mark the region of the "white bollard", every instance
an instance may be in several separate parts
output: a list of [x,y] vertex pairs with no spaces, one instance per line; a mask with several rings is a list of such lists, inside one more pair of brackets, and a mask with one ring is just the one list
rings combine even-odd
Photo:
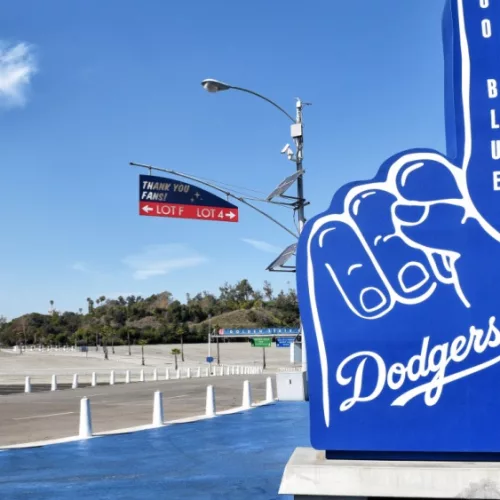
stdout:
[[205,371],[205,375],[203,376],[208,377],[209,375],[209,368],[206,368]]
[[266,401],[267,403],[271,403],[274,402],[274,398],[272,381],[271,377],[267,377],[266,382]]
[[72,385],[72,389],[77,389],[78,387],[78,374],[74,374],[73,379]]
[[94,387],[98,386],[97,385],[97,379],[96,372],[92,372],[91,386]]
[[248,380],[245,380],[243,385],[243,389],[242,406],[244,409],[250,409],[252,404],[251,389],[251,388],[250,384]]
[[186,374],[186,378],[191,378],[191,369],[189,368],[187,368]]
[[201,369],[202,368],[198,367],[197,372],[197,378],[201,378]]
[[169,380],[170,378],[169,372],[169,368],[166,368],[165,375],[165,380]]
[[57,377],[54,373],[52,376],[51,385],[51,391],[57,391]]
[[239,367],[235,367],[235,374],[238,375],[239,375]]
[[27,376],[25,378],[25,388],[24,392],[27,393],[31,393],[31,383],[30,378],[31,377]]
[[230,375],[230,367],[227,367],[226,370],[226,375]]
[[182,378],[180,376],[180,369],[177,369],[176,374],[176,378],[178,379]]
[[128,384],[130,383],[130,370],[126,370],[125,383]]
[[152,426],[159,427],[163,426],[164,420],[163,399],[161,391],[155,391],[154,396],[153,417]]
[[140,382],[144,382],[145,380],[144,374],[144,370],[142,369],[141,368],[140,375]]
[[79,435],[79,439],[87,439],[92,437],[92,424],[90,404],[90,400],[86,397],[81,399],[80,410]]
[[220,370],[219,376],[223,376],[224,374],[224,367],[221,367]]
[[215,417],[216,415],[215,391],[212,385],[208,385],[210,386],[207,386],[206,405],[206,416],[209,417]]
[[155,368],[153,372],[153,381],[158,381],[158,372],[156,368]]
[[114,385],[115,383],[115,374],[114,370],[111,370],[110,374],[110,378],[109,383],[110,385]]

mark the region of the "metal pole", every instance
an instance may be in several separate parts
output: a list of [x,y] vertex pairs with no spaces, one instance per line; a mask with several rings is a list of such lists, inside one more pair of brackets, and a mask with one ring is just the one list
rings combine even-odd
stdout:
[[219,337],[217,334],[216,340],[217,338],[217,343],[216,341],[217,347],[217,365],[220,365],[220,352],[219,341]]
[[[299,98],[296,104],[296,125],[299,125],[300,131],[295,130],[293,134],[296,147],[296,167],[297,171],[302,171],[303,151],[303,128],[302,115],[303,103]],[[304,207],[305,203],[304,196],[303,176],[299,176],[297,180],[297,190],[298,206],[297,210],[299,235],[300,236],[306,221]],[[302,351],[301,350],[302,371],[307,373],[307,362],[305,337],[303,333],[302,323],[301,325],[302,341],[301,343]]]
[[208,325],[208,357],[211,357],[211,315],[209,315],[208,318],[209,322]]

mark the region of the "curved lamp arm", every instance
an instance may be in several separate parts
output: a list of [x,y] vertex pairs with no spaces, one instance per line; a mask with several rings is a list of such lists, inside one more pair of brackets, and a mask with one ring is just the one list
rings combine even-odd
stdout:
[[290,119],[294,124],[297,121],[285,110],[280,106],[270,99],[252,90],[241,87],[231,85],[212,79],[206,79],[201,82],[202,86],[209,92],[217,92],[231,89],[240,91],[251,94],[271,104]]

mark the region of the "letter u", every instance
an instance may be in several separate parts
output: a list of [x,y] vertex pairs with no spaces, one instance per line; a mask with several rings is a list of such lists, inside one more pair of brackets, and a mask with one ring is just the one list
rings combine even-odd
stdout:
[[491,141],[492,151],[492,159],[495,160],[499,160],[500,158],[500,140],[493,140]]

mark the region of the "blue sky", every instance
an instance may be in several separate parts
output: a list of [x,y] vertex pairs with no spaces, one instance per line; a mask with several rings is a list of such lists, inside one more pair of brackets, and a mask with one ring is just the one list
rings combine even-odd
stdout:
[[[286,232],[242,206],[239,224],[138,217],[138,176],[143,172],[128,166],[129,161],[143,162],[261,191],[264,196],[295,167],[279,153],[290,139],[287,119],[266,103],[241,92],[205,93],[199,81],[212,77],[261,92],[294,113],[295,96],[314,103],[305,109],[305,185],[309,217],[326,208],[334,192],[346,182],[371,178],[385,158],[410,147],[444,148],[443,64],[440,23],[444,0],[315,0],[259,1],[245,2],[94,0],[73,3],[66,0],[20,0],[2,3],[0,22],[0,147],[2,236],[0,243],[0,314],[11,317],[30,311],[46,312],[51,298],[59,310],[85,308],[87,296],[130,294],[146,295],[167,290],[180,299],[203,290],[217,292],[219,285],[246,277],[258,287],[268,278],[278,289],[294,286],[294,274],[270,274],[264,270],[282,248],[293,242]],[[288,210],[270,210],[288,225],[293,225]]]

